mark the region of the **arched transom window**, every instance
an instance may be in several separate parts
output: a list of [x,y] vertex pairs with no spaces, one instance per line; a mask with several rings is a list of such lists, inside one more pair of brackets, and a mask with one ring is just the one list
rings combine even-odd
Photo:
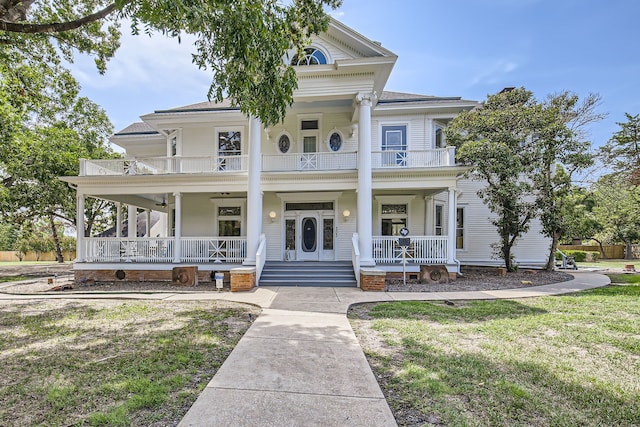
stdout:
[[292,58],[291,64],[295,66],[302,65],[311,65],[326,64],[327,60],[325,54],[317,48],[311,47],[304,49],[304,55],[302,56],[297,54]]

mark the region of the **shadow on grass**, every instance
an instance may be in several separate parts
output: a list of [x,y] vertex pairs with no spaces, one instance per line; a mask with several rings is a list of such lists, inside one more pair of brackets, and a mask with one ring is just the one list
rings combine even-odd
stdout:
[[513,300],[492,300],[488,301],[457,301],[452,304],[416,301],[381,303],[374,305],[369,312],[370,316],[374,318],[401,319],[425,319],[441,323],[486,321],[498,319],[513,319],[525,316],[536,315],[547,313],[544,309],[528,306]]
[[385,366],[377,377],[387,377],[382,388],[398,420],[399,425],[407,425],[400,415],[409,408],[415,416],[416,409],[422,416],[421,422],[439,420],[441,425],[483,425],[506,426],[518,425],[537,426],[557,425],[570,426],[631,426],[640,425],[640,399],[632,393],[624,395],[615,384],[608,387],[602,382],[569,374],[558,367],[554,373],[543,361],[516,361],[512,357],[501,363],[473,352],[446,353],[405,337],[402,347],[412,349],[401,354],[402,366],[389,367],[390,358],[370,356],[374,361],[374,365]]
[[[216,309],[216,305],[204,305],[196,310],[192,303],[164,305],[160,303],[124,302],[110,306],[95,308],[79,303],[48,303],[40,302],[2,307],[0,311],[0,363],[3,367],[3,385],[0,389],[0,425],[150,425],[157,422],[163,425],[175,425],[207,382],[221,365],[251,322],[242,309]],[[232,327],[226,322],[233,316]]]

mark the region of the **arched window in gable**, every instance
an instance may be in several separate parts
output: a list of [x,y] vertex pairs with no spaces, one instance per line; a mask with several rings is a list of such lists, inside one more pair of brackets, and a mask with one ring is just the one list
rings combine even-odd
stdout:
[[300,55],[296,54],[291,61],[291,65],[297,66],[302,65],[312,65],[327,64],[327,60],[326,56],[322,51],[318,49],[313,47],[308,48],[304,49],[304,55]]

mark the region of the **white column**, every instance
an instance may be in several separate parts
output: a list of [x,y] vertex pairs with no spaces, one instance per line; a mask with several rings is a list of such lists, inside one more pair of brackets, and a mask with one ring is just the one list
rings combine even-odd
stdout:
[[425,202],[424,231],[423,235],[427,236],[430,235],[434,235],[435,215],[434,201],[433,196],[425,196],[424,198]]
[[132,205],[128,205],[128,231],[127,238],[133,238],[137,237],[137,208]]
[[448,263],[450,264],[455,262],[456,256],[456,223],[457,207],[456,188],[449,188],[448,193],[448,225],[447,229],[448,239]]
[[261,180],[261,125],[260,120],[254,117],[250,117],[249,122],[250,127],[249,132],[248,186],[247,195],[247,240],[246,257],[242,264],[247,265],[256,265],[256,254],[259,243],[259,237],[262,231],[262,214],[263,208],[262,203]]
[[151,212],[148,208],[146,211],[145,209],[145,213],[146,219],[145,217],[146,222],[145,229],[146,233],[146,237],[152,237],[150,236],[151,224],[150,226],[151,218]]
[[372,162],[371,158],[372,154],[371,129],[371,111],[372,105],[376,98],[375,93],[361,93],[357,95],[356,99],[359,104],[358,145],[358,175],[357,198],[357,231],[359,236],[360,260],[361,266],[376,266],[372,256]]
[[181,239],[182,217],[182,204],[181,202],[182,196],[180,192],[174,192],[175,204],[175,224],[174,247],[174,263],[180,263],[182,255]]
[[85,260],[84,236],[85,230],[85,225],[84,227],[85,220],[84,216],[85,210],[85,196],[79,192],[77,193],[76,216],[76,226],[77,230],[76,247],[76,257],[75,262],[84,262]]
[[116,204],[116,237],[118,238],[122,237],[122,205],[119,201]]

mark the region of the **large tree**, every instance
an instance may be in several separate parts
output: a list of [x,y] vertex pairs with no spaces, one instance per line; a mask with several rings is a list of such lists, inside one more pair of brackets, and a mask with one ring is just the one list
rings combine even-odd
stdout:
[[532,129],[532,142],[531,147],[534,151],[535,166],[531,176],[536,197],[536,205],[539,211],[543,234],[551,239],[551,243],[546,268],[551,272],[555,266],[555,255],[559,241],[568,226],[567,212],[571,207],[572,178],[577,173],[592,165],[594,157],[585,127],[594,122],[602,119],[605,115],[595,111],[601,100],[598,95],[591,94],[581,101],[577,95],[565,91],[558,94],[550,95],[542,104],[542,114],[539,129]]
[[626,246],[626,258],[632,259],[631,245],[640,241],[640,211],[638,207],[640,203],[640,187],[629,182],[624,175],[613,173],[600,178],[594,186],[594,195],[596,203],[594,210],[599,222],[603,225],[603,230],[599,235],[600,239],[613,243],[623,242]]
[[623,173],[630,179],[633,184],[640,185],[640,114],[632,115],[625,112],[626,122],[617,122],[620,128],[605,145],[601,148],[601,154],[603,158],[613,169],[614,173]]
[[592,164],[592,156],[589,152],[590,144],[586,137],[585,126],[601,118],[601,114],[594,112],[600,98],[596,95],[590,95],[581,102],[577,96],[567,91],[550,96],[543,102],[538,102],[530,91],[523,88],[515,88],[490,96],[480,107],[456,117],[448,129],[448,141],[458,148],[458,160],[471,167],[469,175],[487,184],[478,194],[495,215],[491,221],[497,228],[500,239],[494,246],[509,271],[514,271],[512,248],[518,238],[529,230],[531,220],[535,217],[540,218],[544,234],[552,239],[546,268],[553,269],[555,253],[558,242],[564,231],[564,204],[571,188],[571,179],[574,173]]
[[220,0],[216,1],[196,0],[58,0],[0,0],[0,62],[11,63],[11,56],[21,56],[30,60],[57,64],[61,58],[71,62],[75,51],[94,55],[99,71],[104,72],[107,61],[118,48],[122,21],[130,22],[132,31],[148,33],[157,32],[180,39],[181,34],[194,34],[197,39],[192,60],[198,67],[211,70],[213,75],[209,96],[219,101],[226,96],[245,113],[256,116],[267,126],[277,123],[284,117],[287,107],[293,101],[293,90],[297,87],[295,71],[282,60],[289,51],[303,49],[310,36],[326,29],[329,19],[324,10],[325,6],[335,8],[341,4],[341,0],[296,0],[288,4],[275,0]]
[[494,244],[497,255],[503,260],[508,271],[514,271],[512,248],[518,238],[529,229],[531,220],[535,215],[535,204],[532,183],[529,177],[535,165],[534,150],[530,149],[532,131],[540,127],[542,108],[535,100],[532,93],[521,87],[492,95],[478,108],[461,114],[455,118],[447,129],[447,141],[457,147],[457,158],[459,162],[472,166],[468,174],[474,179],[482,181],[487,185],[477,193],[495,215],[491,220],[496,227],[499,235],[499,241]]

